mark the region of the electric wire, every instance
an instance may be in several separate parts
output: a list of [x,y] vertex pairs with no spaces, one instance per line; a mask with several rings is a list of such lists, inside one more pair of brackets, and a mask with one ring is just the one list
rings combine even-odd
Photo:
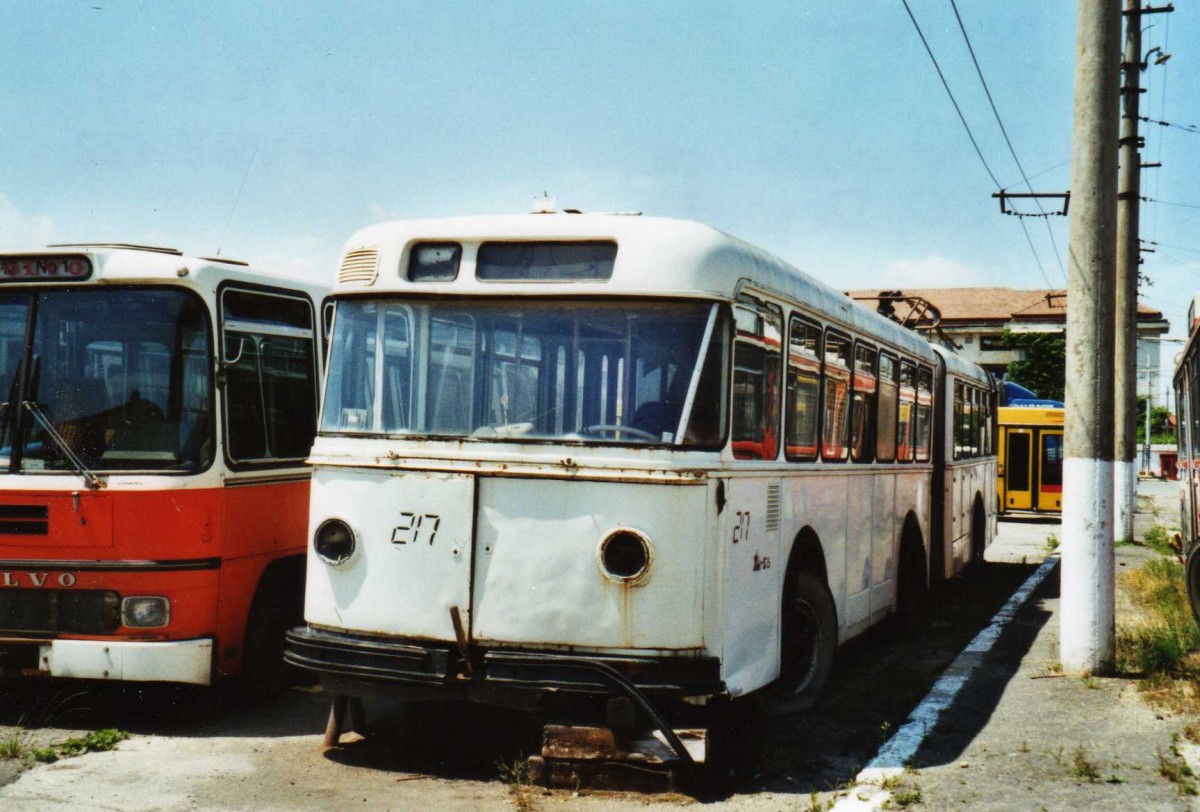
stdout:
[[[955,0],[950,0],[950,4],[984,92],[1009,151],[1030,193],[1034,193],[1032,185],[1018,157],[993,97],[956,4]],[[1048,218],[1044,220],[1047,230],[1060,271],[1065,281],[1067,275],[1063,261]],[[1045,218],[1046,213],[1039,200],[1034,198],[1035,203],[1041,216]]]
[[1177,129],[1196,134],[1200,134],[1200,128],[1193,125],[1183,125],[1161,120],[1153,119],[1147,116],[1139,116],[1139,120],[1158,125],[1163,127],[1167,127]]
[[1191,209],[1200,209],[1200,205],[1167,201],[1160,200],[1146,196],[1142,196],[1138,198],[1143,202],[1156,203],[1160,205]]
[[[1029,176],[1026,182],[1029,180],[1035,179],[1057,169],[1070,164],[1071,160],[1070,157],[1062,162]],[[1015,184],[1009,184],[1001,188],[1007,188]]]
[[[980,161],[997,190],[1004,190],[983,154],[975,137],[948,83],[943,71],[909,5],[908,0],[901,1],[931,61]],[[1054,288],[1035,249],[1033,251],[1036,263],[1049,288]],[[1033,249],[1033,241],[1029,240],[1031,249]],[[1029,236],[1026,229],[1026,236]]]
[[1141,240],[1142,243],[1193,253],[1200,253],[1200,249],[1187,247],[1168,243],[1164,243],[1151,240]]

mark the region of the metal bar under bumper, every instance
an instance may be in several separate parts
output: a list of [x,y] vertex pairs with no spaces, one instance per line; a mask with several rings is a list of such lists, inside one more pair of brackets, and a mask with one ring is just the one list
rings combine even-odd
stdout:
[[302,669],[373,681],[401,683],[443,684],[450,675],[450,647],[438,648],[330,633],[305,627],[299,627],[287,633],[288,647],[283,655],[286,662]]
[[390,684],[460,684],[456,680],[466,678],[492,685],[531,690],[561,690],[606,695],[614,693],[612,683],[595,669],[580,668],[580,662],[594,662],[611,668],[630,681],[639,691],[660,696],[699,696],[724,692],[716,657],[618,657],[581,654],[564,654],[527,650],[473,650],[475,668],[469,677],[452,643],[439,644],[411,641],[394,641],[302,627],[289,632],[285,661],[295,666],[320,673]]

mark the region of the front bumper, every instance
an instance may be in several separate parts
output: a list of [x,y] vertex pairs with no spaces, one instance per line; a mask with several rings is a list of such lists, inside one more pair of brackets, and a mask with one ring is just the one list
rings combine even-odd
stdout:
[[302,627],[289,631],[285,659],[289,664],[326,676],[367,685],[374,688],[418,686],[450,688],[481,685],[528,690],[570,691],[600,695],[613,693],[611,682],[603,677],[599,669],[587,668],[589,662],[616,669],[645,694],[661,696],[703,696],[723,693],[718,659],[691,655],[634,657],[571,653],[565,654],[525,649],[471,648],[469,668],[452,644],[427,641],[390,640]]
[[213,640],[205,638],[179,641],[56,640],[0,641],[0,675],[40,676],[113,681],[164,682],[209,685],[212,681],[213,657]]

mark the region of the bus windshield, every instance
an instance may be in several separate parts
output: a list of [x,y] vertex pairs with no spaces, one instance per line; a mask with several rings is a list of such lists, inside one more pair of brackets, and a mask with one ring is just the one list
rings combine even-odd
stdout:
[[723,336],[727,331],[719,306],[709,302],[564,302],[560,300],[387,300],[341,299],[337,304],[321,430],[325,433],[407,435],[505,440],[553,440],[713,447],[721,443],[724,418]]
[[[189,471],[207,467],[212,458],[210,327],[203,302],[190,292],[174,289],[98,287],[0,290],[0,384],[4,401],[0,409],[0,463],[10,471],[131,470]],[[13,454],[13,435],[22,438]]]

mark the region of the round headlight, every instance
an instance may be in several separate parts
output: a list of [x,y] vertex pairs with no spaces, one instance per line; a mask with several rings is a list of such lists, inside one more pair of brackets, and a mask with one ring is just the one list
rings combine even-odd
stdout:
[[600,555],[600,564],[605,575],[613,580],[624,583],[641,581],[647,574],[651,561],[651,551],[649,540],[642,534],[633,530],[621,529],[610,534],[601,542]]
[[328,564],[336,566],[345,562],[352,556],[356,545],[354,533],[350,526],[340,519],[328,519],[319,526],[314,535],[314,549],[317,555]]

